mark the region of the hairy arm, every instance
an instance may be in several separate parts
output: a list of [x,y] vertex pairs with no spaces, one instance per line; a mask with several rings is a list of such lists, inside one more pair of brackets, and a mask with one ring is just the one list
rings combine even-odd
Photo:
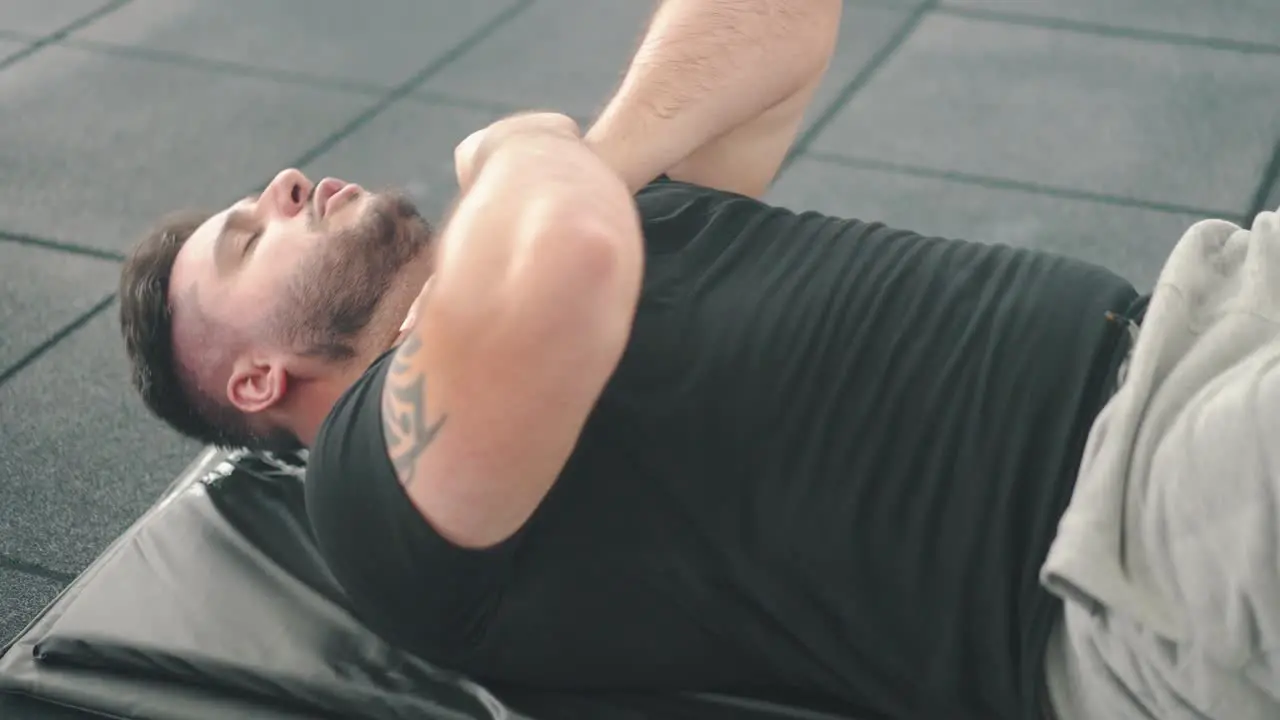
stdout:
[[621,85],[586,136],[588,141],[622,176],[633,191],[665,172],[674,178],[751,195],[761,195],[772,180],[797,131],[806,108],[834,53],[842,8],[842,0],[665,0],[659,7]]
[[436,273],[420,298],[416,321],[394,359],[383,390],[383,421],[388,452],[412,501],[441,535],[462,547],[489,547],[509,537],[527,521],[559,475],[598,396],[624,350],[638,298],[643,258],[639,223],[633,200],[624,183],[575,135],[535,128],[488,138],[467,163],[466,188],[442,234]]

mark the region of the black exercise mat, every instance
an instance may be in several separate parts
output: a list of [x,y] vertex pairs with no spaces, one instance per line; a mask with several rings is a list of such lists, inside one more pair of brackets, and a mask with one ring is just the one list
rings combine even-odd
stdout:
[[270,720],[309,718],[483,720],[549,720],[553,718],[819,720],[839,720],[836,716],[770,703],[711,695],[564,694],[484,687],[398,650],[363,628],[347,609],[343,594],[326,570],[312,540],[304,509],[302,477],[305,458],[207,451],[188,468],[165,495],[83,573],[0,656],[0,693],[15,693],[109,717],[167,720],[195,720],[245,716]]

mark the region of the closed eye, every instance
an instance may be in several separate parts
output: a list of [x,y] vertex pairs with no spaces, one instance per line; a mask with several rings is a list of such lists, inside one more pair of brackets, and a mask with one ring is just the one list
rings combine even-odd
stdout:
[[242,252],[242,257],[247,256],[257,242],[261,238],[262,232],[260,231],[255,231],[248,238],[243,245]]

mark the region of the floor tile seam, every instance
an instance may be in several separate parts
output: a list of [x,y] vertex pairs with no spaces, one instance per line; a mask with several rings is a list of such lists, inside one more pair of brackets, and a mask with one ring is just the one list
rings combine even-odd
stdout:
[[0,388],[4,387],[7,383],[20,375],[56,347],[100,315],[112,305],[117,298],[114,290],[98,300],[92,307],[61,327],[40,343],[6,368],[0,369]]
[[1252,219],[1262,212],[1278,208],[1268,206],[1273,204],[1271,200],[1273,193],[1280,189],[1280,138],[1278,138],[1272,152],[1270,160],[1261,177],[1259,185],[1256,190],[1246,217]]
[[1105,193],[1097,193],[1068,187],[1037,183],[1005,177],[875,159],[840,153],[821,151],[809,151],[802,158],[826,164],[860,170],[940,180],[966,185],[1021,192],[1064,199],[1097,203],[1166,213],[1223,219],[1238,223],[1243,222],[1244,217],[1239,211],[1228,211],[1218,208],[1206,208]]
[[50,568],[42,564],[22,560],[0,552],[0,569],[18,573],[24,575],[45,580],[49,580],[64,584],[71,582],[75,578],[76,574]]
[[77,38],[69,38],[57,43],[58,47],[90,53],[173,66],[250,79],[270,80],[287,84],[368,96],[382,96],[395,90],[396,85],[324,75],[306,71],[288,70],[204,57],[166,49]]
[[804,154],[836,117],[873,78],[879,71],[906,43],[941,0],[926,0],[906,15],[896,31],[863,65],[855,75],[841,87],[835,97],[814,118],[798,136],[780,166],[777,176],[782,177],[799,156]]
[[[411,95],[423,85],[483,42],[534,4],[535,0],[517,0],[505,10],[497,14],[475,31],[406,80],[395,87],[370,106],[297,158],[290,166],[303,167],[324,154],[401,100]],[[265,186],[268,179],[249,191],[255,192]]]
[[37,235],[0,229],[0,242],[40,248],[56,252],[118,263],[125,260],[126,256],[122,253]]
[[109,0],[95,10],[84,15],[54,31],[36,40],[25,48],[0,60],[0,71],[4,71],[73,33],[126,6],[132,0]]
[[1107,23],[1057,18],[1012,11],[957,7],[940,4],[933,10],[937,15],[963,18],[997,24],[1028,27],[1102,37],[1182,47],[1197,47],[1248,54],[1280,55],[1280,44],[1247,41],[1217,36],[1204,36],[1177,32],[1145,29]]

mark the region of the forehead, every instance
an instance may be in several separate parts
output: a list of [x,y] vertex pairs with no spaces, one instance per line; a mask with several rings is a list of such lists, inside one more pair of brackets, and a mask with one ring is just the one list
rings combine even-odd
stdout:
[[175,258],[170,279],[170,298],[189,294],[197,285],[216,281],[218,276],[215,255],[215,248],[218,238],[226,224],[228,217],[236,206],[232,206],[212,216],[199,226],[183,246]]

